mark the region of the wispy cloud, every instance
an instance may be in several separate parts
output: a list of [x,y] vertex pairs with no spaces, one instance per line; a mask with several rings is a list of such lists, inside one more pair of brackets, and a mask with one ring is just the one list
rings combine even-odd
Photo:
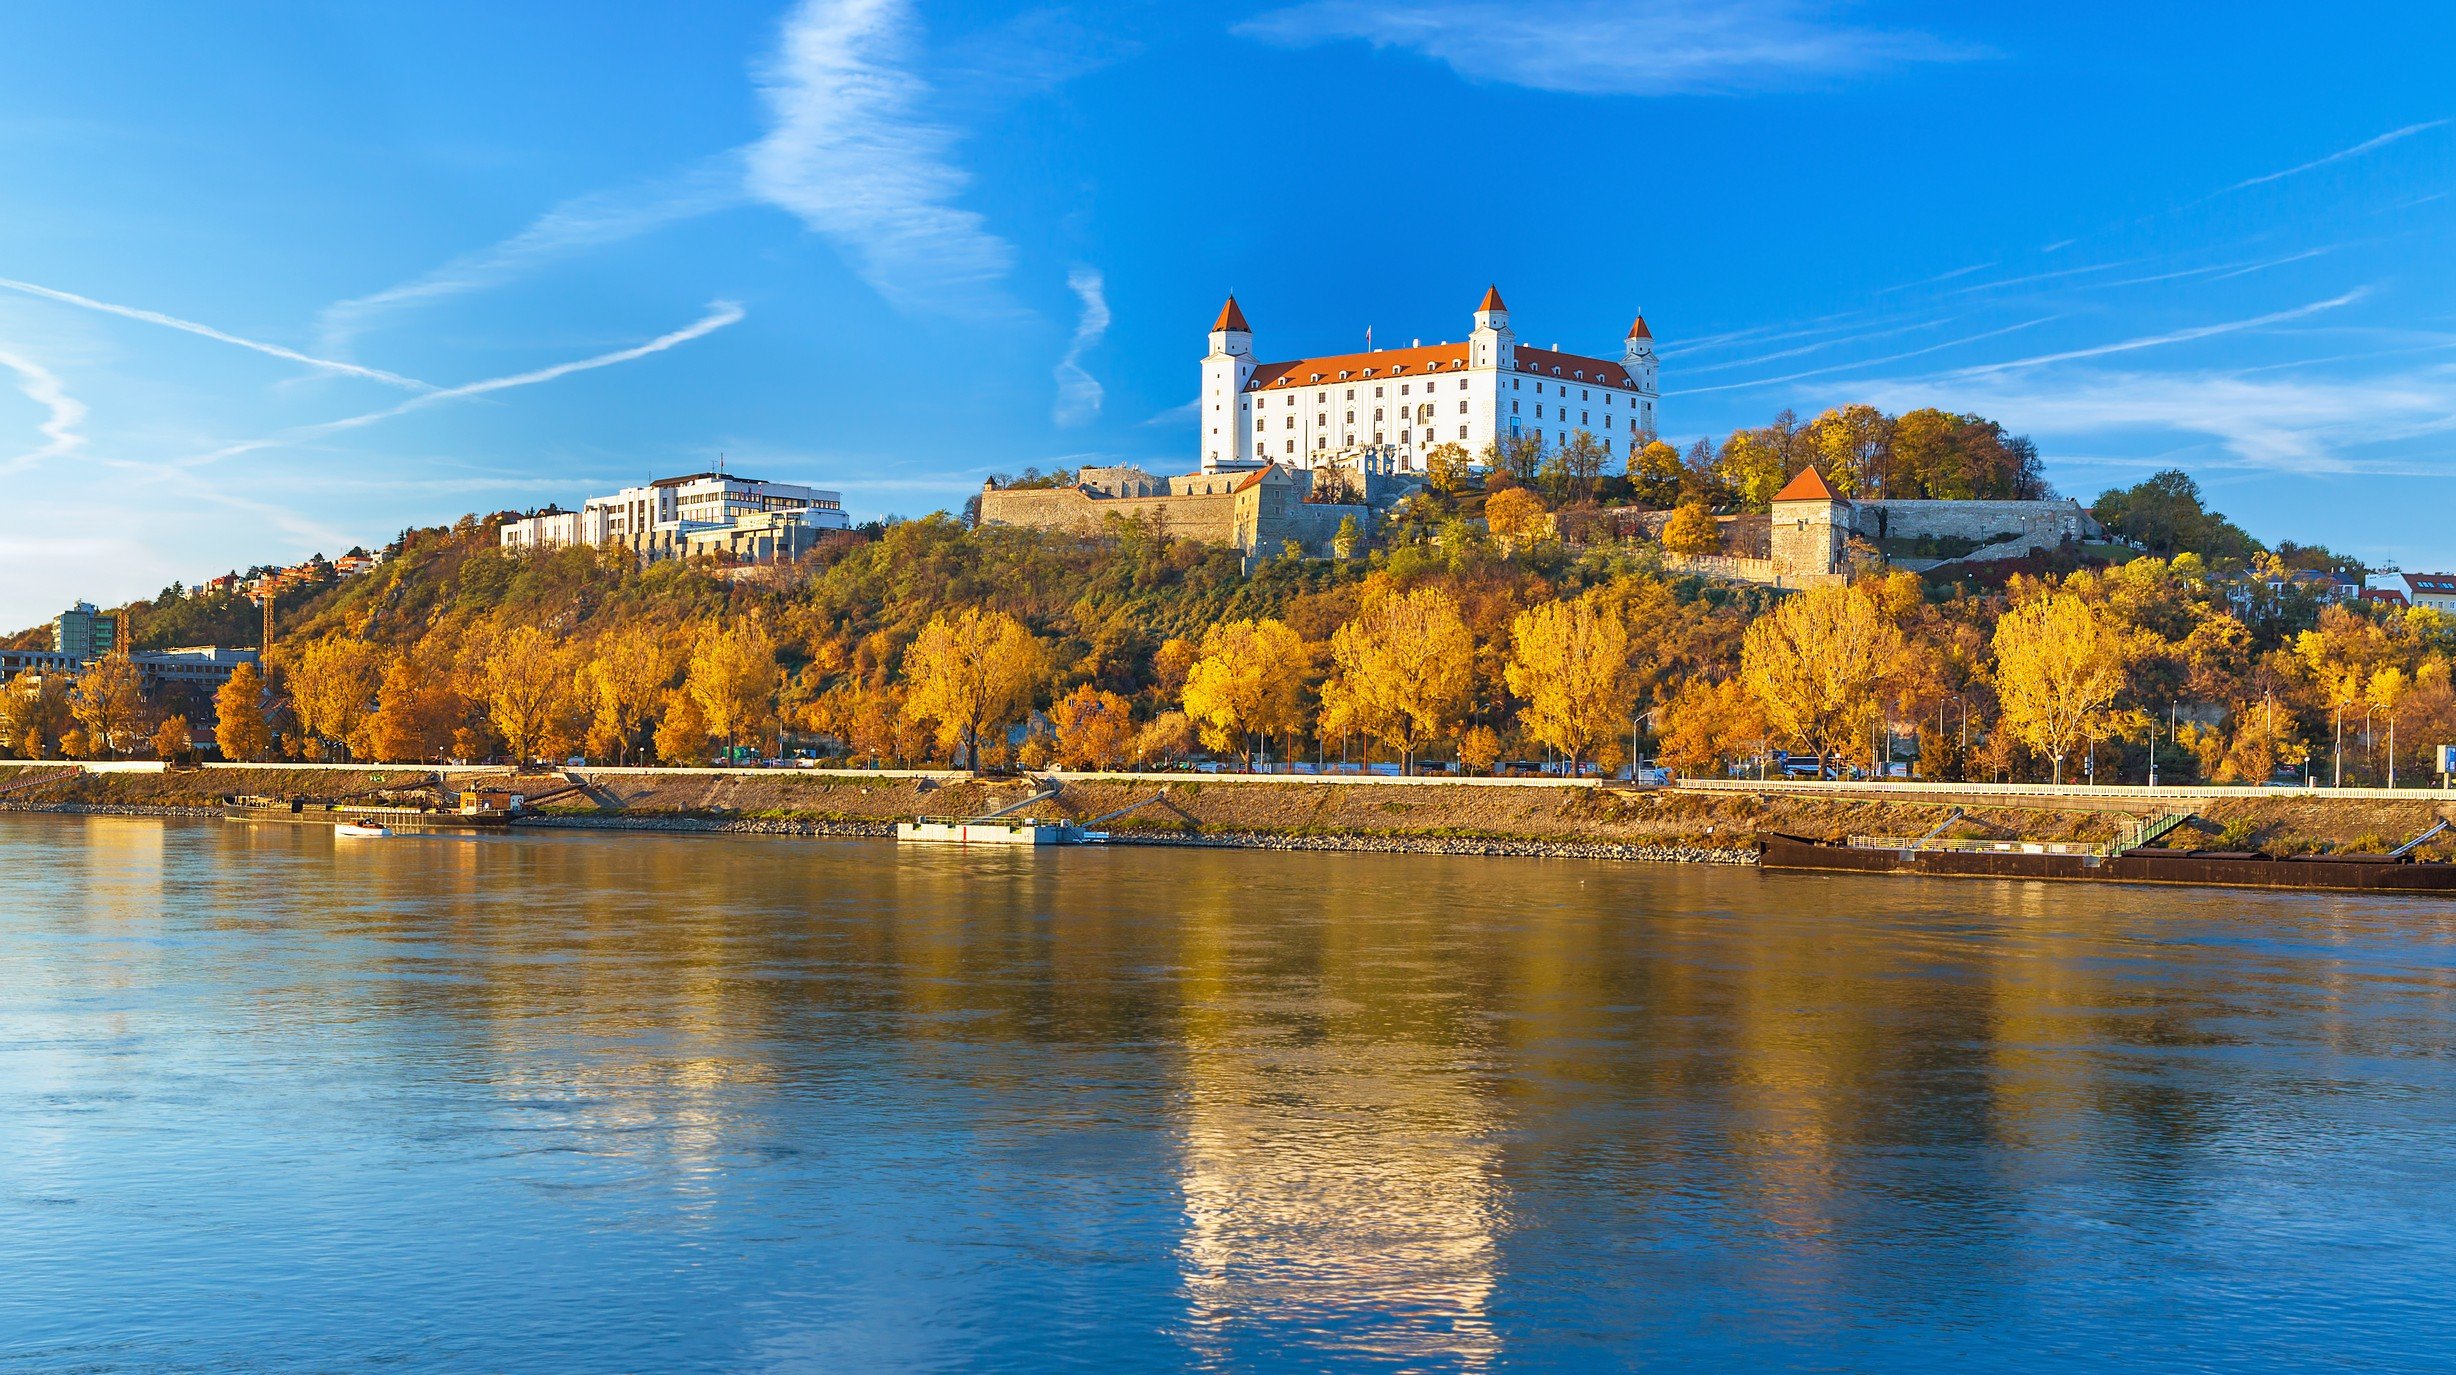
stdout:
[[1068,347],[1055,370],[1057,393],[1052,419],[1059,426],[1079,425],[1097,417],[1104,401],[1104,387],[1082,365],[1083,356],[1103,339],[1112,319],[1105,297],[1103,276],[1097,269],[1080,265],[1069,273],[1068,284],[1081,302],[1079,318]]
[[285,347],[236,335],[206,325],[146,309],[102,301],[70,292],[14,279],[0,278],[1,288],[94,311],[171,328],[332,373],[357,377],[411,390],[425,388],[427,384],[405,376],[352,363],[311,356]]
[[617,365],[671,349],[736,323],[746,315],[742,307],[731,301],[713,301],[706,315],[691,324],[635,346],[533,370],[430,391],[385,409],[292,428],[272,437],[235,443],[185,461],[179,467],[196,467],[267,448],[296,443],[370,425],[437,404],[551,381],[576,373]]
[[2060,317],[2048,316],[2018,322],[1998,328],[1894,354],[1746,381],[1666,391],[1665,396],[1686,396],[1757,388],[1886,365],[1980,342],[2047,324]]
[[2224,189],[2226,193],[2274,182],[2346,160],[2356,158],[2421,133],[2447,126],[2451,121],[2443,118],[2404,126],[2310,161],[2281,170],[2243,180]]
[[71,455],[83,448],[86,441],[79,428],[89,412],[84,404],[68,394],[58,376],[32,359],[0,349],[0,366],[16,374],[18,391],[47,412],[37,428],[44,440],[43,444],[0,463],[0,471],[20,471],[51,459]]
[[1264,13],[1236,27],[1239,33],[1286,46],[1309,46],[1348,39],[1412,51],[1447,64],[1465,78],[1568,93],[1602,95],[1741,94],[1866,73],[1905,63],[1963,60],[1986,55],[1982,49],[1907,30],[1890,30],[1839,22],[1796,0],[1578,0],[1540,7],[1515,0],[1424,0],[1399,6],[1375,0],[1308,0]]
[[748,186],[756,195],[789,211],[830,240],[872,287],[901,307],[957,313],[1003,308],[996,288],[1013,263],[1012,246],[986,230],[982,216],[955,204],[969,177],[950,157],[957,133],[922,116],[930,89],[911,69],[916,27],[908,0],[804,0],[785,21],[780,52],[762,77],[762,92],[774,121],[768,134],[747,150]]
[[319,319],[320,337],[327,351],[342,351],[354,337],[391,314],[500,285],[570,254],[625,241],[678,223],[747,203],[740,153],[730,152],[707,159],[681,176],[618,191],[592,193],[562,202],[510,237],[455,258],[396,285],[326,307]]
[[2359,288],[2336,297],[2255,317],[2131,338],[2110,343],[1965,368],[1951,375],[1972,378],[2183,343],[2256,329],[2305,318],[2342,307],[2362,299],[2368,291]]
[[2435,367],[2357,378],[2199,370],[2170,373],[2071,369],[1977,380],[1953,376],[1883,382],[1853,388],[1853,397],[1893,409],[1940,403],[1998,418],[2011,427],[2052,441],[2107,441],[2130,435],[2161,433],[2195,439],[2238,467],[2309,474],[2392,472],[2448,477],[2454,465],[2394,451],[2416,440],[2456,433],[2456,367]]

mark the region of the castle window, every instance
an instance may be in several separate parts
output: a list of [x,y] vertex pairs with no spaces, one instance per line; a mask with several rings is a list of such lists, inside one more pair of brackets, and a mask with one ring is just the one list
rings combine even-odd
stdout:
[[1375,420],[1378,422],[1384,419],[1384,408],[1375,408],[1374,413]]
[[1355,392],[1353,388],[1350,388],[1345,391],[1344,399],[1351,401],[1355,399]]
[[1468,384],[1467,379],[1461,378],[1458,382],[1459,389],[1463,390],[1467,388]]
[[1327,414],[1317,414],[1316,425],[1323,428],[1327,427]]
[[1588,393],[1585,389],[1581,389],[1581,401],[1589,399]]
[[1379,397],[1386,395],[1386,388],[1382,386],[1376,386],[1374,389],[1374,396]]
[[1461,441],[1467,440],[1469,436],[1469,431],[1467,426],[1461,425],[1458,432],[1458,436]]
[[1286,442],[1285,448],[1287,453],[1293,455],[1296,451],[1296,445],[1295,440],[1291,439]]
[[1515,399],[1511,403],[1511,412],[1514,416],[1519,410],[1519,404]]
[[1459,412],[1465,415],[1469,410],[1469,404],[1467,400],[1461,399],[1458,405]]
[[1352,408],[1345,413],[1345,421],[1352,424],[1355,420],[1355,411]]
[[1544,409],[1542,404],[1538,403],[1534,412],[1535,418],[1543,418],[1544,414]]
[[1540,395],[1544,389],[1543,383],[1539,381],[1534,390]]
[[1403,383],[1399,392],[1403,396],[1409,394],[1410,389],[1409,384]]

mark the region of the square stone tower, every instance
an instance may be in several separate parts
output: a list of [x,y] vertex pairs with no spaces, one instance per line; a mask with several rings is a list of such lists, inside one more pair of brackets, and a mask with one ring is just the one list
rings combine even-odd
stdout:
[[1852,504],[1836,495],[1813,465],[1797,474],[1771,500],[1770,556],[1777,574],[1787,582],[1832,576],[1843,571],[1845,546],[1852,527]]

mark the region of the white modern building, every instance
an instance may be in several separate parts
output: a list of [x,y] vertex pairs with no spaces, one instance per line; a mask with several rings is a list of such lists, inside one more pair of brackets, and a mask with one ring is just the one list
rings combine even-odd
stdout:
[[1519,344],[1497,287],[1488,289],[1474,314],[1474,328],[1464,341],[1272,362],[1255,359],[1252,328],[1232,295],[1209,332],[1210,350],[1202,362],[1202,464],[1208,470],[1274,461],[1306,468],[1337,462],[1419,472],[1432,448],[1455,442],[1476,457],[1497,436],[1533,437],[1551,451],[1586,431],[1617,460],[1657,430],[1658,366],[1651,333],[1641,313],[1626,333],[1622,359],[1614,361]]
[[2397,571],[2370,574],[2365,581],[2365,590],[2391,592],[2403,598],[2409,606],[2456,614],[2456,573],[2412,573]]
[[666,478],[586,501],[577,513],[550,508],[502,525],[500,537],[503,548],[530,550],[575,545],[620,545],[653,558],[680,553],[723,552],[796,553],[814,532],[849,528],[840,493],[801,485],[768,482],[720,472],[705,472]]

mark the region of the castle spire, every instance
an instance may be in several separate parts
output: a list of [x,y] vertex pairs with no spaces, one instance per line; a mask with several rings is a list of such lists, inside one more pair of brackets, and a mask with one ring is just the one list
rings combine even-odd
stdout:
[[1233,292],[1228,297],[1211,330],[1212,333],[1227,332],[1252,333]]

